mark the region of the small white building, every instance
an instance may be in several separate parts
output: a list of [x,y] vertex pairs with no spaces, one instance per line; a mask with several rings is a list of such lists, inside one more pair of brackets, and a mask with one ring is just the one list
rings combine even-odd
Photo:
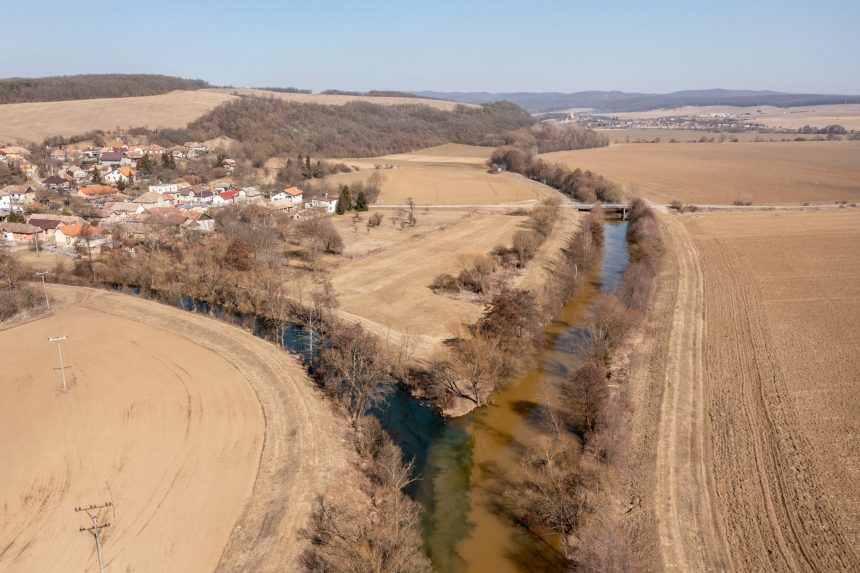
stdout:
[[151,185],[148,188],[149,192],[161,194],[169,193],[172,194],[176,194],[179,188],[178,184],[172,183],[159,183],[161,184]]
[[293,204],[297,204],[303,202],[303,194],[302,190],[296,187],[291,187],[271,196],[271,202],[287,201]]
[[310,201],[310,206],[314,208],[324,208],[327,212],[331,214],[335,213],[337,206],[338,202],[338,198],[332,197],[328,195],[325,195],[315,198]]

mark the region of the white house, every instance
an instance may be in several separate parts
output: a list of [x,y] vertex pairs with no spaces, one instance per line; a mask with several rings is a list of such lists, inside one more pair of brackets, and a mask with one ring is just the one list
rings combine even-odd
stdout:
[[309,206],[316,208],[322,208],[326,209],[328,213],[334,213],[336,210],[338,202],[338,198],[332,197],[328,195],[325,195],[312,199]]
[[104,176],[104,180],[110,184],[115,185],[119,183],[120,181],[125,184],[129,183],[130,178],[119,169],[114,169]]
[[14,204],[14,211],[20,211],[23,204],[33,201],[35,198],[35,193],[33,189],[25,185],[8,185],[0,189],[0,208],[11,211]]
[[161,194],[168,193],[173,194],[177,193],[179,188],[178,184],[172,183],[161,183],[154,185],[149,185],[148,188],[149,192]]
[[272,196],[270,200],[274,202],[283,201],[287,201],[293,204],[301,203],[303,199],[303,194],[302,190],[296,187],[290,187]]

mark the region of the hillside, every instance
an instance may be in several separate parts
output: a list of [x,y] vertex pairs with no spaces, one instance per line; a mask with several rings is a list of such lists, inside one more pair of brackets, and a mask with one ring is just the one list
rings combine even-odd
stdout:
[[362,101],[352,101],[339,106],[291,102],[276,98],[242,97],[222,104],[183,129],[161,131],[157,134],[162,143],[181,143],[188,140],[204,140],[223,135],[242,142],[237,151],[239,158],[260,161],[276,156],[293,156],[298,153],[329,157],[371,157],[404,152],[449,143],[479,144],[488,142],[491,135],[530,126],[535,122],[524,110],[511,103],[499,103],[470,108],[460,105],[452,111],[444,111],[419,104],[385,106]]
[[210,86],[204,80],[192,80],[163,75],[145,74],[85,74],[81,75],[34,78],[16,78],[0,79],[0,104],[94,99],[101,98],[118,98],[164,94],[177,90],[196,90]]
[[567,110],[573,108],[587,108],[607,112],[643,111],[655,109],[695,106],[726,105],[744,107],[766,105],[781,107],[803,105],[819,105],[841,103],[860,103],[860,96],[828,94],[795,94],[770,91],[709,89],[705,90],[687,90],[663,94],[633,93],[617,91],[586,91],[571,93],[549,92],[522,92],[500,93],[478,92],[438,92],[430,91],[414,92],[417,96],[434,97],[467,103],[481,103],[493,101],[508,101],[518,104],[531,113],[544,113]]

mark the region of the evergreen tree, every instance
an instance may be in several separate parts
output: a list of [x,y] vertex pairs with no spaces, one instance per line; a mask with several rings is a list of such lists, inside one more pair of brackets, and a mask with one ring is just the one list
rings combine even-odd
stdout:
[[103,181],[102,176],[97,167],[94,167],[91,174],[91,179],[92,183],[97,184],[103,184]]
[[354,207],[355,211],[368,211],[368,204],[366,196],[364,191],[360,191],[356,199]]
[[137,167],[138,171],[148,174],[152,172],[152,168],[153,166],[149,156],[145,155],[137,161]]
[[353,209],[351,198],[348,186],[344,185],[341,191],[335,211],[338,215],[342,215],[347,212]]
[[175,169],[176,165],[175,160],[171,152],[164,152],[161,157],[162,167],[169,169]]

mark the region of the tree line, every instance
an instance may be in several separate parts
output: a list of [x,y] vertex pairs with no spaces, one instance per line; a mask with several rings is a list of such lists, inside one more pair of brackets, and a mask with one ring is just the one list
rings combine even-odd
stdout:
[[547,162],[540,158],[532,151],[515,146],[504,146],[495,150],[487,163],[491,170],[502,169],[520,174],[549,186],[578,201],[589,202],[599,201],[606,202],[615,202],[621,199],[622,193],[620,187],[615,183],[589,170],[583,171],[579,168],[572,170],[564,165]]
[[613,497],[618,495],[615,475],[624,468],[628,426],[628,381],[613,365],[614,355],[643,317],[649,305],[663,245],[655,215],[641,199],[633,201],[627,235],[631,261],[613,294],[597,296],[586,322],[587,352],[582,363],[563,384],[559,401],[544,404],[544,416],[551,438],[527,450],[522,460],[520,473],[511,480],[505,496],[509,508],[519,521],[532,529],[554,531],[562,541],[562,550],[572,572],[636,571],[640,569],[635,557],[634,543],[624,529]]
[[77,100],[101,98],[114,98],[157,95],[176,90],[194,90],[211,87],[208,83],[202,80],[188,79],[156,74],[84,74],[68,76],[57,76],[38,78],[20,78],[0,79],[0,104],[30,102]]
[[442,111],[423,104],[386,106],[358,101],[339,106],[291,102],[275,98],[264,98],[248,96],[226,102],[191,123],[185,129],[162,129],[153,140],[163,145],[175,145],[190,140],[205,140],[223,135],[238,140],[237,159],[247,159],[260,164],[270,157],[279,156],[292,157],[300,153],[328,157],[370,157],[414,150],[450,142],[472,144],[485,144],[489,135],[531,126],[535,121],[524,110],[510,103],[489,104],[476,108],[461,106],[452,111]]

